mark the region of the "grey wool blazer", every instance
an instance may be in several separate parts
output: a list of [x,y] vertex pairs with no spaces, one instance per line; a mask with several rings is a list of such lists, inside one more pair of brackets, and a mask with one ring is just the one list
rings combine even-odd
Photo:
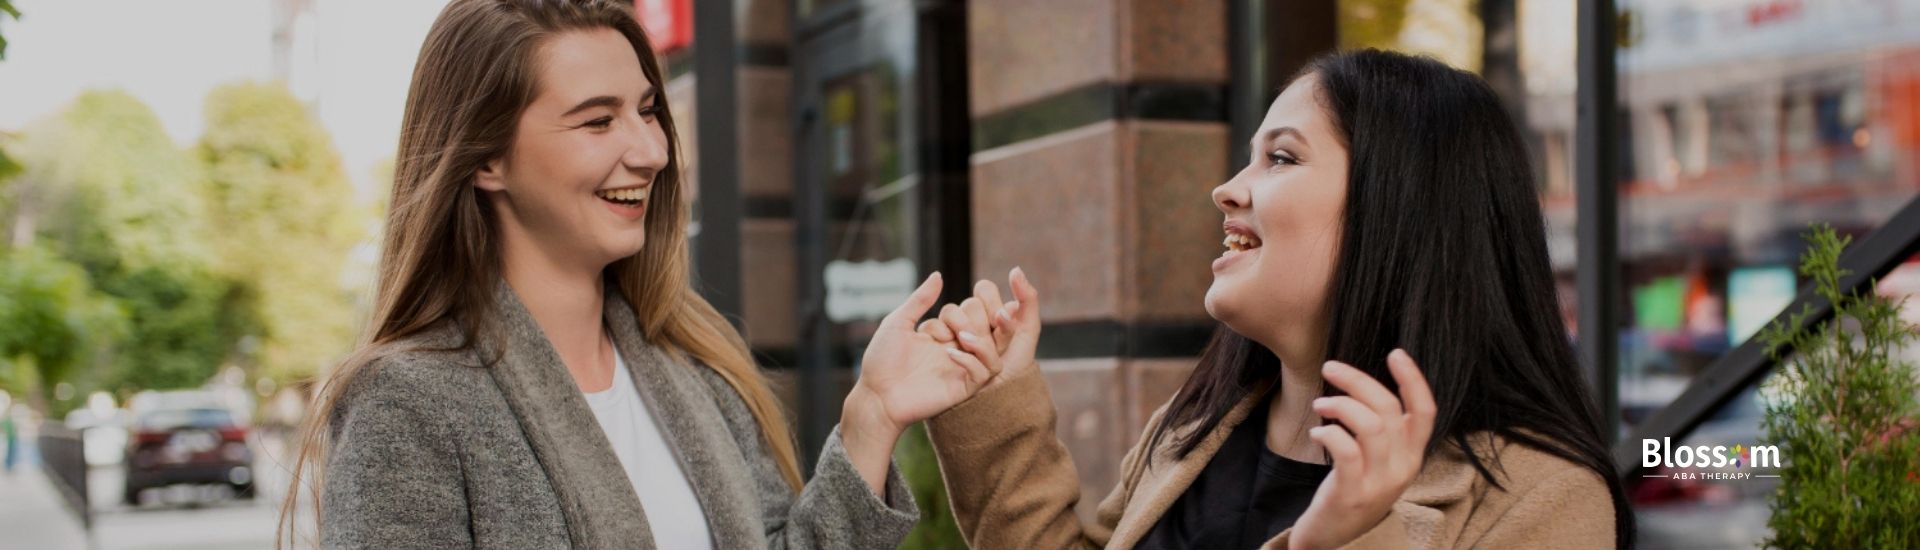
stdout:
[[[355,375],[330,419],[333,440],[325,463],[320,538],[326,548],[373,548],[650,549],[655,547],[641,502],[583,396],[542,331],[508,285],[501,280],[495,294],[503,341],[480,341],[462,351],[451,351],[462,339],[448,323],[401,342]],[[896,467],[890,468],[884,501],[873,493],[848,460],[837,430],[827,441],[811,480],[797,496],[785,483],[747,406],[731,386],[708,368],[681,361],[644,341],[629,303],[610,284],[603,317],[637,387],[690,480],[717,548],[894,548],[917,522],[919,512]]]

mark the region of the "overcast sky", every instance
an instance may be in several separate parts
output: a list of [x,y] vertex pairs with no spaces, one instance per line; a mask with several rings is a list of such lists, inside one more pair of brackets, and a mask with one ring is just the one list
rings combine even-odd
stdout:
[[[56,112],[83,90],[121,88],[151,106],[174,140],[184,148],[198,139],[203,127],[202,107],[206,93],[223,82],[273,79],[273,0],[14,0],[22,19],[4,21],[0,29],[10,43],[0,67],[0,130],[15,131]],[[407,86],[420,43],[445,0],[313,0],[313,15],[298,27],[303,31],[292,66],[295,92],[313,105],[342,155],[347,173],[363,191],[370,183],[373,165],[393,155]]]

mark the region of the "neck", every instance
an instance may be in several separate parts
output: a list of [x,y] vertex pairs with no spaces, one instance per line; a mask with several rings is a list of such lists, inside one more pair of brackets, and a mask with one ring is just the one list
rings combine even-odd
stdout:
[[502,247],[503,275],[553,346],[577,384],[584,391],[602,391],[611,384],[613,363],[612,347],[603,330],[604,283],[600,271],[556,261],[537,247],[509,235]]
[[1312,410],[1312,401],[1322,395],[1324,382],[1321,375],[1321,365],[1325,362],[1321,353],[1299,354],[1280,353],[1281,365],[1279,376],[1279,392],[1269,405],[1266,443],[1269,449],[1286,458],[1309,463],[1326,463],[1326,458],[1321,446],[1309,439],[1307,430],[1321,424],[1322,418]]

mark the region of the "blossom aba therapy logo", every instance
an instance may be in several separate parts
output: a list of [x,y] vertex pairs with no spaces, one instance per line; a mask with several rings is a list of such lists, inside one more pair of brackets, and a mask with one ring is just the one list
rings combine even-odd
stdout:
[[1644,477],[1671,477],[1679,479],[1746,479],[1756,477],[1779,477],[1776,471],[1755,471],[1761,469],[1776,469],[1780,467],[1780,451],[1778,446],[1737,444],[1731,447],[1721,445],[1673,446],[1670,438],[1664,437],[1658,440],[1642,439],[1642,466],[1649,469],[1659,467],[1668,473],[1648,475]]

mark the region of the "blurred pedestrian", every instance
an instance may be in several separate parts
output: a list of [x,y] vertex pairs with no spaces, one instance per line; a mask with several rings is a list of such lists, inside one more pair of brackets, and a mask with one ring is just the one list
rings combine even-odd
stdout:
[[10,396],[6,391],[0,389],[0,432],[4,432],[4,471],[10,475],[18,458],[19,453],[17,441],[17,429],[12,413],[12,404]]

